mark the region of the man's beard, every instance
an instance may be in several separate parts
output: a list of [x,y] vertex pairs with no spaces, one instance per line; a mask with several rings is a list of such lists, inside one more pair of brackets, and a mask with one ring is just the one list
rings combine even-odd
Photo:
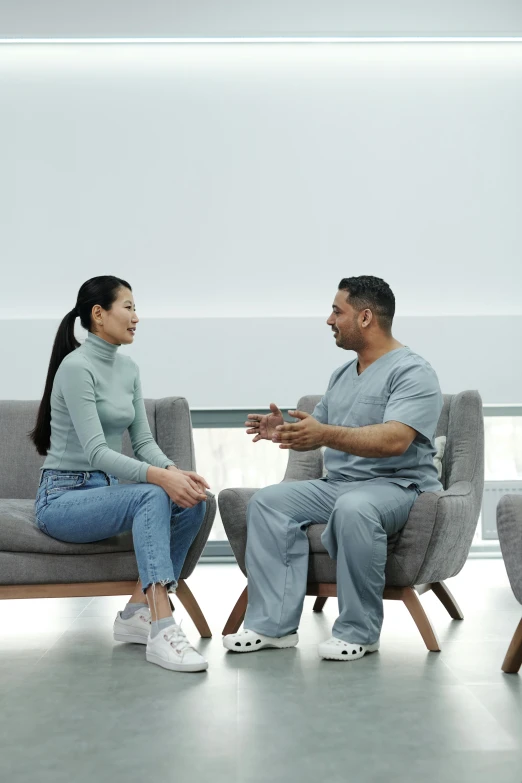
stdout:
[[343,336],[339,331],[339,337],[338,346],[346,350],[351,350],[357,352],[363,347],[362,337],[358,331],[357,332],[353,332],[349,335]]

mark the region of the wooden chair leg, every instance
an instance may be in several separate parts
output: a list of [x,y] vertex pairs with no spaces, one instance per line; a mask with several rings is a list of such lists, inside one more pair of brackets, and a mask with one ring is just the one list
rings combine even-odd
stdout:
[[444,582],[431,583],[431,589],[441,602],[448,612],[451,617],[456,620],[463,620],[464,617],[462,612],[454,597]]
[[502,670],[506,673],[518,673],[522,664],[522,618],[518,625],[511,642],[502,665]]
[[433,651],[440,651],[438,639],[426,613],[415,590],[410,587],[402,588],[402,593],[401,598],[408,609],[419,630],[428,650]]
[[315,612],[322,612],[322,611],[327,600],[328,600],[327,597],[318,597],[314,603],[313,610]]
[[237,632],[243,621],[246,611],[248,600],[248,592],[247,587],[245,587],[234,607],[222,631],[223,636]]
[[178,598],[184,607],[194,623],[199,633],[202,638],[211,638],[212,634],[202,611],[196,599],[184,579],[179,579],[176,594]]

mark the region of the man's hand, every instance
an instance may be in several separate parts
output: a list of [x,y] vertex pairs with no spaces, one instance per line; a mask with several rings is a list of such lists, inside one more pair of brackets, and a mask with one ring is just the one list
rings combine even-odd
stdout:
[[287,423],[277,426],[274,434],[272,438],[273,442],[278,443],[281,449],[293,449],[301,451],[312,450],[323,445],[323,441],[325,430],[325,426],[319,422],[309,414],[301,411],[296,410],[294,411],[289,411],[289,415],[300,420],[296,423]]
[[262,439],[268,440],[272,440],[277,427],[284,424],[284,420],[283,415],[277,405],[271,402],[270,407],[271,413],[266,415],[256,414],[248,414],[245,426],[249,428],[245,431],[247,435],[252,434],[256,436],[252,439],[254,443]]

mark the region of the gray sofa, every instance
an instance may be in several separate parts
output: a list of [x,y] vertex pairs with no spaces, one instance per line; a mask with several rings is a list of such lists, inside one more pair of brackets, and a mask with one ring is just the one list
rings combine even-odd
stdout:
[[[497,525],[500,544],[509,580],[516,599],[522,604],[522,497],[515,495],[505,495],[500,500],[497,507]],[[502,670],[507,673],[518,673],[522,664],[522,618],[516,629],[502,665]]]
[[[404,528],[389,540],[384,598],[403,601],[410,612],[429,650],[438,651],[440,647],[434,630],[417,596],[430,589],[434,592],[454,619],[463,619],[462,613],[443,581],[459,573],[467,558],[480,513],[484,479],[484,434],[481,396],[475,391],[465,391],[455,395],[444,395],[444,405],[438,424],[436,436],[445,435],[447,439],[442,468],[443,492],[421,494],[415,503]],[[310,550],[307,594],[317,596],[313,611],[321,611],[327,598],[337,596],[335,563],[323,547],[320,537],[325,526],[319,524],[308,527]],[[245,575],[246,506],[256,489],[226,489],[221,492],[218,500],[224,527],[239,566]],[[284,482],[320,478],[323,473],[322,450],[307,452],[290,452]],[[225,626],[223,634],[236,632],[243,621],[247,603],[247,591],[245,587]],[[320,396],[307,396],[298,401],[298,409],[311,413]]]
[[[129,595],[133,590],[138,576],[131,533],[88,544],[68,544],[48,537],[36,527],[34,517],[34,501],[44,458],[38,455],[28,435],[35,422],[38,405],[36,401],[0,401],[0,599],[108,595]],[[169,397],[162,399],[144,401],[152,433],[161,449],[182,469],[196,469],[189,405],[184,397]],[[192,574],[210,533],[216,511],[216,499],[209,493],[204,522],[187,555],[176,595],[185,607],[203,638],[212,636],[207,622],[185,580]],[[123,450],[126,455],[133,456],[130,441],[126,432]]]

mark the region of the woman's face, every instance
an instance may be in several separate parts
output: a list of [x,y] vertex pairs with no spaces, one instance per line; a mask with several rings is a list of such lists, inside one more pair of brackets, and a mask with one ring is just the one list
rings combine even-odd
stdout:
[[110,310],[105,310],[99,305],[93,306],[92,317],[93,333],[97,336],[114,345],[129,344],[133,343],[137,323],[139,319],[135,311],[135,305],[132,293],[128,288],[123,287],[118,290],[118,294]]

